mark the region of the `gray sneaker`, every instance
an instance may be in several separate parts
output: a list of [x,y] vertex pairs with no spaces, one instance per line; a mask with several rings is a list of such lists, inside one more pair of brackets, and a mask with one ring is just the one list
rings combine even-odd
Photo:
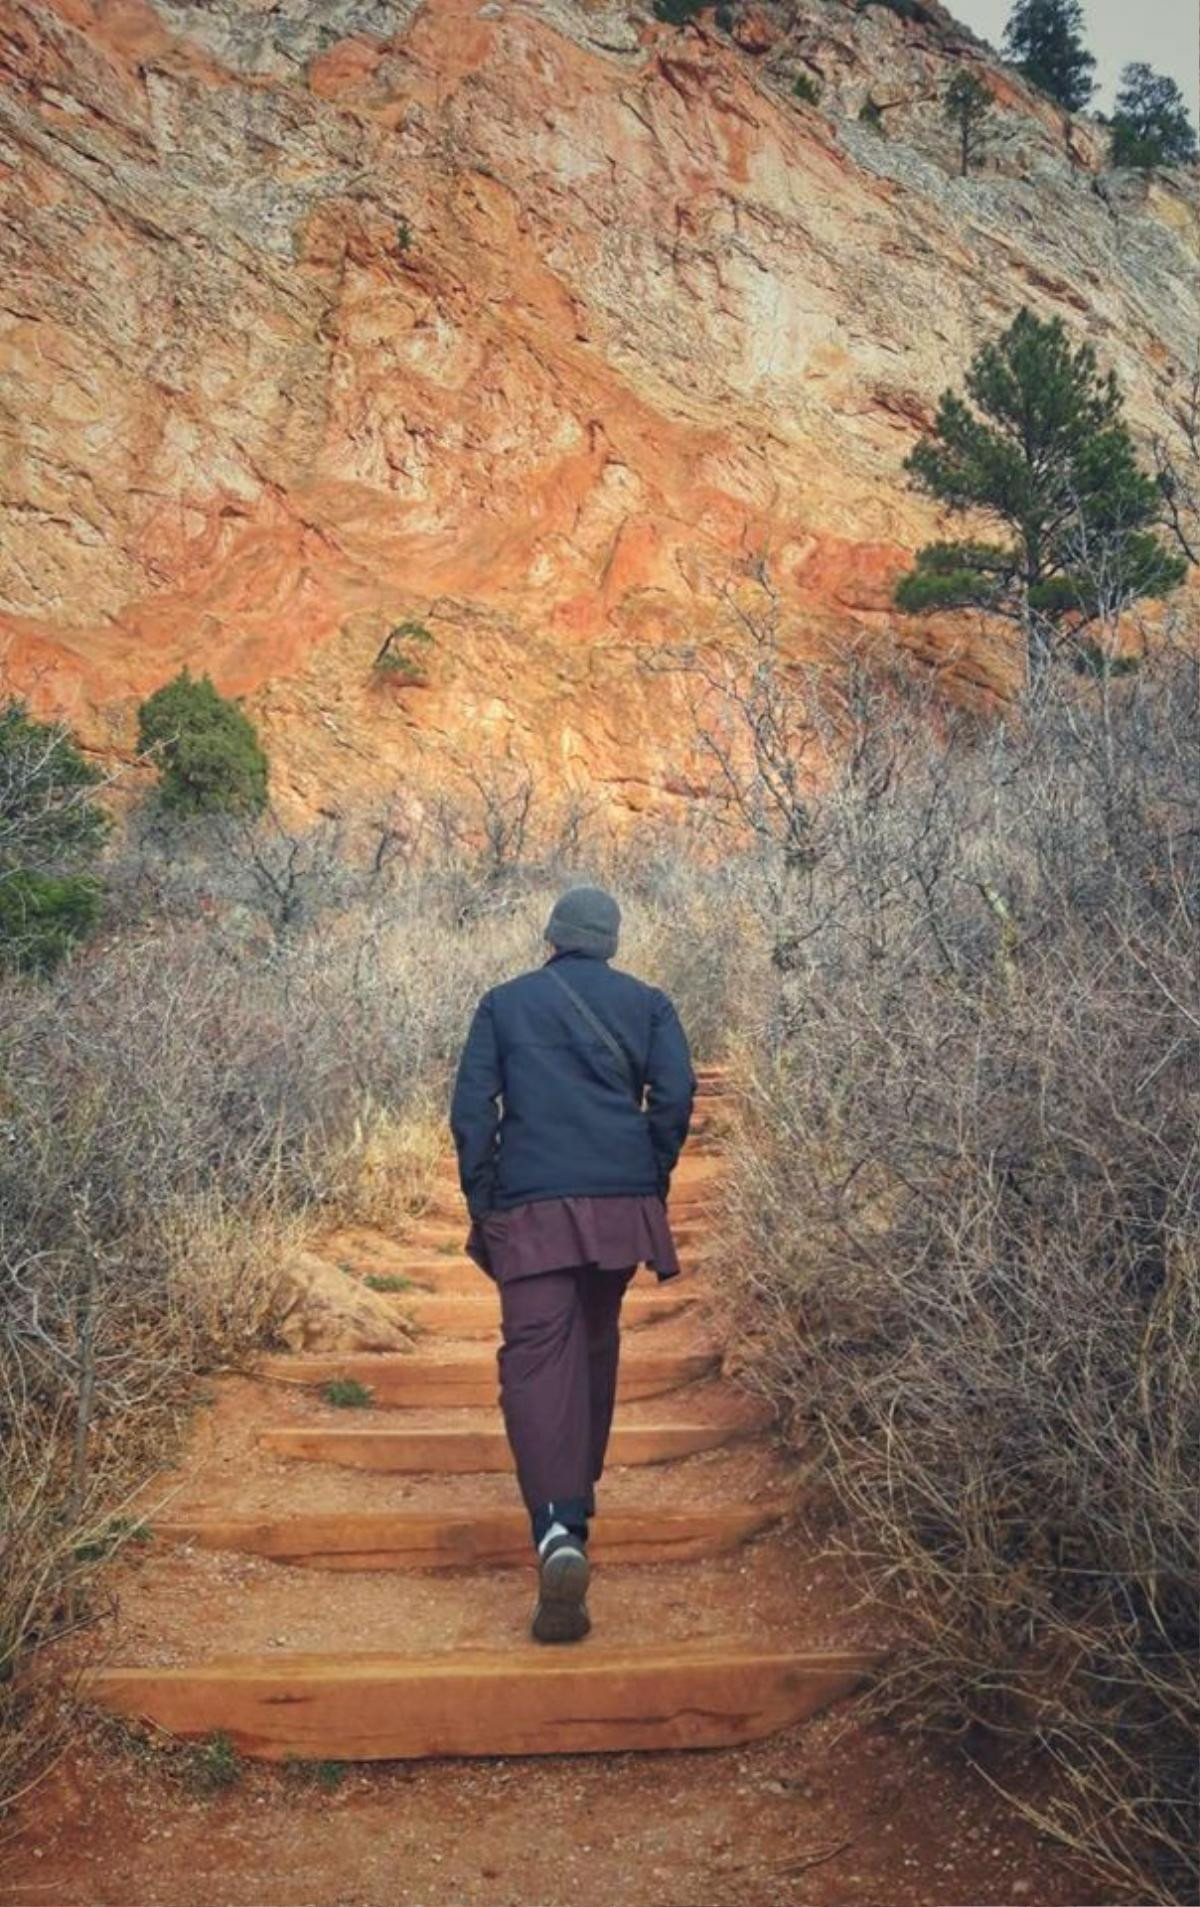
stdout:
[[532,1621],[532,1636],[541,1643],[571,1642],[581,1640],[591,1630],[586,1600],[590,1571],[585,1545],[577,1536],[567,1533],[549,1537],[540,1553],[538,1599]]

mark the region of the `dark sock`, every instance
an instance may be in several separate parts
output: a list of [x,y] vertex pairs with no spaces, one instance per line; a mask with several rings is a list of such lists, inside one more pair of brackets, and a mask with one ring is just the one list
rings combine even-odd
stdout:
[[588,1505],[583,1498],[560,1499],[560,1500],[540,1506],[533,1511],[531,1519],[534,1546],[538,1546],[553,1524],[558,1522],[570,1533],[586,1543],[588,1532]]

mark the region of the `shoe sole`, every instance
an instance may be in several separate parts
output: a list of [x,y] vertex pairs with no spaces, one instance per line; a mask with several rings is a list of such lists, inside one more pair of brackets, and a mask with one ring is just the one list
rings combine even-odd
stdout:
[[590,1568],[586,1555],[576,1549],[560,1549],[541,1564],[539,1574],[539,1597],[532,1624],[533,1638],[544,1643],[571,1642],[581,1640],[590,1631],[590,1620],[585,1601],[590,1579]]

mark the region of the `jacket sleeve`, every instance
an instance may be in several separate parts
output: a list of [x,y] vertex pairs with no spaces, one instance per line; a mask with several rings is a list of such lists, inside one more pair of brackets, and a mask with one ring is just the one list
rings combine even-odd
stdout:
[[485,995],[476,1009],[460,1059],[451,1101],[450,1122],[458,1157],[461,1188],[472,1218],[479,1218],[492,1209],[503,1076],[490,995]]
[[675,1009],[666,995],[656,991],[652,1013],[651,1034],[646,1073],[647,1092],[646,1111],[663,1198],[667,1195],[671,1176],[688,1133],[696,1085],[687,1040]]

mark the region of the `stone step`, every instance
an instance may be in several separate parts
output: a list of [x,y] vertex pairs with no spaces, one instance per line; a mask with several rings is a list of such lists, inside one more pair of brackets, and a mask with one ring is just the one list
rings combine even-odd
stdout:
[[[442,1289],[436,1292],[401,1292],[393,1300],[404,1316],[424,1331],[446,1338],[495,1339],[499,1331],[500,1307],[497,1293],[483,1281],[483,1290]],[[662,1289],[629,1290],[622,1304],[621,1325],[634,1328],[677,1316],[696,1303],[696,1289],[675,1291],[670,1284]]]
[[[532,1565],[529,1519],[519,1507],[453,1515],[418,1512],[299,1514],[276,1520],[248,1517],[194,1521],[165,1519],[152,1524],[155,1537],[206,1549],[253,1554],[281,1563],[343,1571],[392,1571]],[[625,1508],[606,1510],[595,1526],[589,1547],[594,1558],[605,1563],[650,1563],[697,1560],[729,1552],[754,1538],[780,1521],[780,1508],[752,1507],[695,1511]]]
[[82,1693],[104,1708],[191,1741],[220,1733],[237,1753],[251,1758],[356,1761],[454,1756],[504,1756],[727,1747],[750,1742],[797,1723],[859,1687],[875,1663],[861,1652],[804,1652],[731,1644],[673,1645],[607,1652],[595,1643],[556,1651],[531,1644],[501,1652],[460,1650],[447,1655],[352,1654],[237,1658],[179,1667],[106,1667],[84,1676]]
[[[344,1467],[405,1474],[461,1474],[511,1471],[514,1464],[503,1429],[396,1429],[288,1426],[263,1431],[260,1446],[290,1459],[333,1463]],[[730,1423],[689,1422],[618,1425],[612,1430],[607,1461],[612,1467],[658,1464],[723,1447],[765,1428],[770,1419],[765,1413]]]
[[[274,1382],[309,1388],[345,1379],[369,1388],[372,1402],[380,1407],[426,1409],[486,1407],[497,1403],[498,1377],[495,1357],[478,1355],[443,1359],[403,1353],[353,1353],[339,1354],[269,1356],[258,1361],[255,1373]],[[720,1355],[718,1351],[647,1353],[638,1350],[622,1358],[618,1380],[618,1401],[633,1401],[671,1392],[719,1371]]]

